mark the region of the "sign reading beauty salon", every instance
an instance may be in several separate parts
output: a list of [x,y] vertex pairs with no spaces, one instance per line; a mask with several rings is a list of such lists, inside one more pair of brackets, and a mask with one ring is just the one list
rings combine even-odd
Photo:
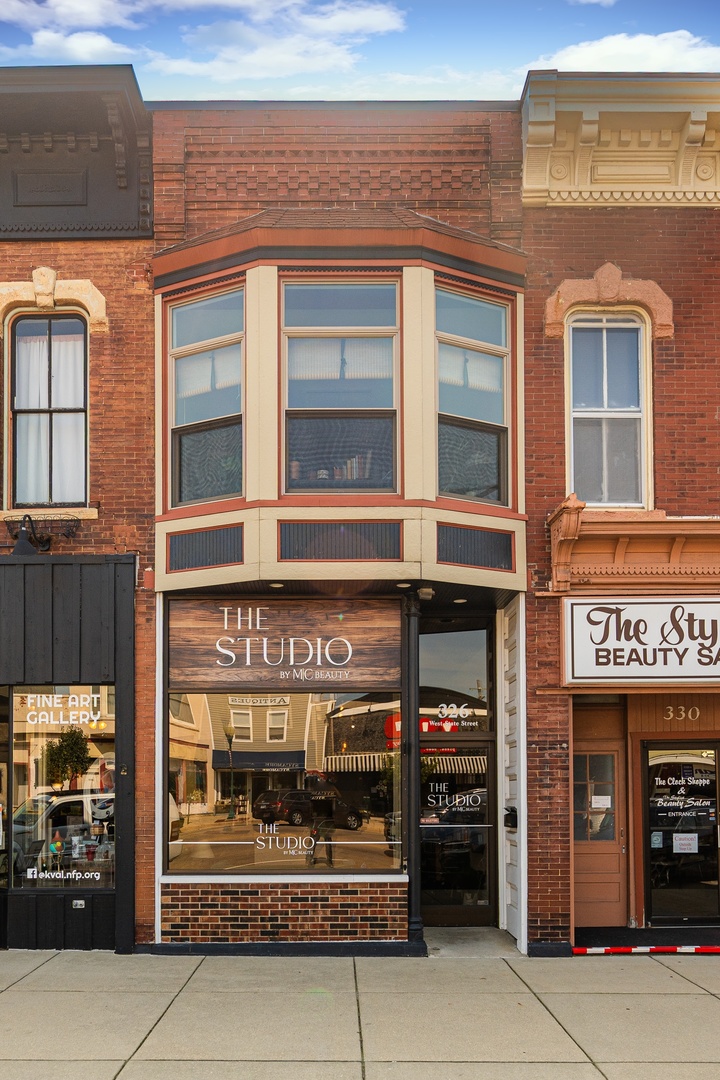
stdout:
[[599,683],[603,682],[644,684],[666,682],[718,681],[720,677],[720,598],[633,600],[615,599],[565,600],[566,683]]
[[399,603],[354,601],[248,601],[202,600],[174,600],[169,603],[169,687],[181,690],[207,690],[246,687],[254,690],[266,688],[321,692],[360,689],[395,689],[400,683],[401,612]]

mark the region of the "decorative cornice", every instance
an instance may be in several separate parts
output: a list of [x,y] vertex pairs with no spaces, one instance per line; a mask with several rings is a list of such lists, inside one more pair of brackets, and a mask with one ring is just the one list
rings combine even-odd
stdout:
[[540,70],[529,74],[523,96],[524,161],[523,200],[526,205],[559,206],[660,205],[720,206],[720,77],[707,76],[574,74]]
[[548,518],[551,546],[552,572],[551,592],[558,594],[592,594],[608,590],[650,594],[666,592],[675,585],[686,590],[696,585],[703,590],[720,588],[720,518],[670,518],[662,511],[588,511],[583,503],[572,493]]
[[545,314],[545,335],[552,338],[563,338],[565,330],[564,320],[569,310],[577,306],[608,307],[625,304],[632,304],[644,308],[651,317],[653,339],[668,338],[674,336],[673,309],[672,301],[656,282],[650,280],[623,278],[622,271],[614,264],[608,262],[599,268],[591,279],[565,279],[547,300]]

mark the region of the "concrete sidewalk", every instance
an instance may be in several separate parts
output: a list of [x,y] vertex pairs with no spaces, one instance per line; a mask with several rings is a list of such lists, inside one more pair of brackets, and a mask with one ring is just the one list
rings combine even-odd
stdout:
[[624,956],[530,959],[517,954],[512,939],[497,931],[427,931],[429,958],[170,957],[100,953],[0,952],[0,1080],[314,1080],[601,1080],[716,1080],[720,1074],[720,956]]

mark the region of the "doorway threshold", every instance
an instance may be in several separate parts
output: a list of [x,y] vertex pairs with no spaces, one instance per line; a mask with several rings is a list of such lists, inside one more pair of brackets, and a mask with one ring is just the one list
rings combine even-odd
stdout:
[[702,953],[715,954],[720,953],[720,926],[649,927],[640,929],[624,927],[604,927],[576,928],[573,955],[672,953]]
[[423,932],[424,939],[427,946],[428,958],[492,958],[517,957],[518,951],[515,938],[505,931],[492,927],[449,927],[425,926]]

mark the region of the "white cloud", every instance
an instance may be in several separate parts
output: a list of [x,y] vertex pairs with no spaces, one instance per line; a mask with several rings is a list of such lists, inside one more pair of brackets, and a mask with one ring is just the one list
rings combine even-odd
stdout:
[[708,72],[720,70],[720,47],[685,30],[677,30],[656,35],[646,34],[614,34],[592,41],[586,41],[568,46],[549,56],[543,56],[522,68],[523,70],[545,68],[573,71],[641,71]]
[[135,50],[115,42],[105,35],[91,31],[84,31],[66,35],[56,31],[44,30],[33,34],[31,43],[11,48],[0,45],[0,59],[20,62],[27,61],[41,61],[54,63],[90,64],[128,62],[135,54]]
[[275,5],[275,19],[266,23],[266,7],[258,8],[259,18],[248,8],[248,21],[228,20],[187,30],[183,38],[190,51],[184,58],[157,52],[148,65],[149,69],[170,76],[185,75],[227,84],[243,79],[255,80],[324,72],[350,72],[361,58],[356,48],[374,35],[400,30],[404,27],[403,16],[394,5],[373,0],[338,0],[330,4],[312,5],[303,0],[271,0]]
[[608,8],[614,6],[617,0],[566,0],[571,5],[595,5]]
[[147,0],[45,0],[44,4],[37,0],[3,0],[0,12],[0,22],[14,25],[29,32],[50,29],[65,31],[77,28],[95,28],[113,26],[134,29],[139,25],[130,17],[143,12],[149,5]]

